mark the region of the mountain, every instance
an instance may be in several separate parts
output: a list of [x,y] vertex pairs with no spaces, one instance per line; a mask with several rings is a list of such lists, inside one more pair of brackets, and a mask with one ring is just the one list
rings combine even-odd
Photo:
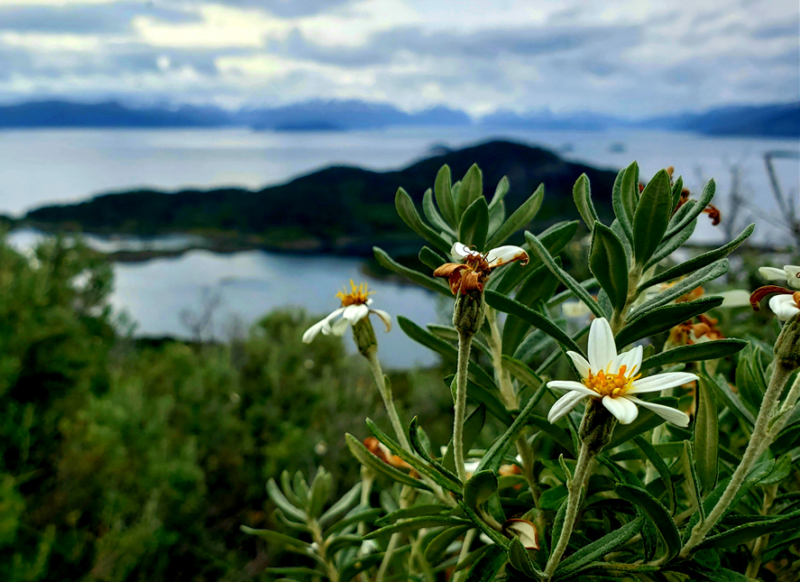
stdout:
[[208,190],[186,190],[173,193],[145,190],[102,195],[81,203],[43,207],[30,211],[21,222],[47,231],[74,230],[103,234],[151,235],[173,233],[194,233],[212,237],[226,248],[263,247],[357,254],[366,254],[376,241],[387,246],[407,244],[414,237],[395,212],[394,202],[396,190],[402,185],[420,205],[423,192],[433,185],[438,170],[444,163],[450,166],[455,180],[463,175],[474,162],[484,170],[484,187],[490,195],[503,175],[508,176],[511,186],[505,200],[509,213],[519,206],[541,183],[545,184],[545,200],[536,219],[536,227],[543,227],[573,215],[572,189],[576,179],[584,172],[589,176],[598,212],[605,216],[610,215],[610,197],[616,173],[566,161],[550,151],[507,141],[493,141],[429,157],[398,171],[378,172],[343,166],[326,168],[283,184],[254,191],[232,188]]
[[543,130],[573,130],[598,131],[621,127],[630,127],[632,123],[617,117],[609,116],[587,112],[572,113],[559,115],[555,114],[548,110],[536,112],[519,113],[509,110],[501,109],[485,116],[480,119],[480,124],[489,127],[503,128],[508,127]]

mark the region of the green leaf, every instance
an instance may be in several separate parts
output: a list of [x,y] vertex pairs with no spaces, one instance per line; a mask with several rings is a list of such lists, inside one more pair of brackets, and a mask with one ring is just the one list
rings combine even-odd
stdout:
[[420,261],[432,270],[434,270],[448,261],[438,253],[426,246],[423,246],[418,255]]
[[508,552],[508,557],[509,561],[514,568],[522,573],[529,578],[536,580],[539,579],[542,573],[538,570],[529,553],[518,537],[514,537],[509,545]]
[[380,552],[363,556],[357,556],[342,566],[340,570],[339,578],[339,582],[349,582],[361,572],[369,569],[383,560],[384,553]]
[[[487,288],[507,295],[518,285],[532,275],[543,263],[538,257],[529,252],[530,260],[529,264],[524,267],[518,262],[505,266],[500,274],[495,272],[487,284]],[[551,255],[557,255],[573,238],[579,225],[578,221],[556,223],[539,235],[539,239]],[[530,246],[526,243],[521,247],[530,252]]]
[[551,271],[562,283],[572,291],[579,300],[583,301],[596,317],[606,317],[599,305],[579,283],[567,273],[559,267],[542,242],[530,232],[526,231],[525,236],[532,251]]
[[504,354],[502,357],[503,367],[508,370],[511,374],[531,389],[536,390],[544,384],[544,380],[534,371],[524,363]]
[[476,247],[478,251],[483,252],[486,247],[486,241],[489,225],[489,217],[488,206],[485,199],[482,195],[474,201],[465,211],[462,216],[459,225],[459,231],[458,238],[460,242],[468,246],[472,246]]
[[688,492],[696,509],[700,519],[704,521],[706,517],[705,507],[700,488],[700,482],[697,473],[697,469],[691,442],[689,441],[684,441],[684,453],[681,460],[683,464],[684,474],[688,484]]
[[638,446],[657,471],[666,491],[669,502],[670,514],[674,514],[676,507],[676,497],[674,485],[672,481],[670,470],[659,453],[651,443],[641,436],[637,436],[633,438],[634,443]]
[[358,483],[346,493],[319,518],[319,523],[323,528],[327,524],[338,519],[360,500],[361,487],[361,483]]
[[396,194],[395,201],[396,210],[403,221],[420,236],[432,244],[436,248],[445,253],[449,253],[451,248],[452,244],[447,242],[440,234],[422,221],[409,194],[404,189],[399,188]]
[[546,389],[543,385],[529,400],[509,428],[498,438],[497,438],[481,460],[475,472],[486,470],[498,470],[504,454],[507,449],[516,439],[525,426],[530,416],[538,403],[544,395]]
[[626,305],[628,294],[628,268],[625,251],[621,242],[611,229],[598,222],[594,225],[591,247],[589,257],[589,267],[601,287],[607,294],[615,310],[621,312]]
[[373,247],[374,256],[381,266],[402,276],[417,284],[422,286],[428,289],[442,294],[450,298],[453,297],[448,285],[442,281],[428,276],[420,272],[404,266],[396,262],[384,251],[378,247]]
[[439,563],[450,545],[472,528],[469,526],[461,526],[452,528],[446,529],[440,533],[430,542],[425,550],[425,558],[429,563],[434,564]]
[[363,522],[372,522],[383,513],[383,509],[379,508],[359,508],[359,510],[349,515],[330,526],[329,528],[324,531],[323,537],[327,538],[334,534],[344,530],[352,525]]
[[313,518],[318,518],[322,512],[325,503],[330,495],[332,484],[332,476],[321,466],[317,471],[311,485],[309,499],[306,508],[308,515]]
[[274,531],[265,529],[255,529],[241,525],[240,530],[246,534],[255,535],[269,542],[285,546],[304,553],[310,550],[309,545],[302,541]]
[[540,184],[534,193],[514,211],[511,215],[493,235],[486,245],[486,250],[495,248],[504,243],[511,235],[525,227],[535,216],[541,206],[544,195],[544,184]]
[[761,521],[756,523],[746,524],[729,529],[723,533],[708,537],[703,543],[697,547],[707,549],[723,548],[746,543],[761,536],[800,527],[800,511],[796,511],[767,521]]
[[663,242],[642,270],[646,273],[651,267],[669,256],[683,245],[692,235],[697,225],[697,219],[695,218],[682,230],[674,236]]
[[[632,221],[635,211],[636,204],[638,201],[638,191],[630,191],[630,186],[634,185],[638,188],[638,178],[628,180],[626,183],[626,200],[623,200],[623,184],[626,174],[631,168],[620,170],[617,175],[612,190],[612,206],[618,223],[625,236],[629,242],[633,242],[633,236]],[[638,165],[636,172],[638,175]]]
[[326,553],[330,556],[334,555],[341,550],[348,548],[359,547],[363,544],[363,540],[362,536],[354,534],[348,534],[335,537],[330,543],[326,549]]
[[325,575],[322,571],[311,568],[303,567],[269,567],[264,569],[266,573],[278,575],[310,575],[319,577]]
[[455,227],[458,223],[455,216],[455,207],[451,191],[451,172],[448,165],[444,165],[438,172],[435,180],[434,191],[436,202],[443,216],[449,224]]
[[701,343],[677,347],[645,359],[640,367],[640,371],[657,368],[671,364],[693,362],[717,359],[738,353],[748,345],[748,341],[737,339],[721,339]]
[[574,456],[575,450],[571,437],[565,430],[551,423],[545,418],[539,415],[531,414],[528,418],[527,423],[537,428],[546,434],[562,447]]
[[469,169],[462,180],[454,197],[455,203],[455,222],[461,224],[462,217],[466,210],[474,201],[483,196],[482,172],[475,163]]
[[426,504],[422,505],[415,505],[410,507],[398,509],[389,513],[382,518],[376,521],[376,526],[383,527],[392,524],[403,519],[426,516],[442,516],[452,511],[451,507],[439,504]]
[[698,385],[698,400],[694,426],[694,443],[697,473],[702,490],[707,494],[714,490],[718,477],[718,462],[719,440],[718,412],[713,389],[709,382],[701,376]]
[[[463,433],[463,446],[465,451],[468,452],[474,444],[478,437],[485,423],[487,407],[480,406],[469,414],[464,424]],[[454,453],[452,439],[446,451],[442,461],[443,466],[451,471],[455,471]]]
[[426,461],[434,468],[440,472],[446,478],[456,483],[460,483],[458,476],[433,459],[423,445],[420,436],[420,431],[417,417],[415,416],[412,420],[409,427],[409,439],[414,450]]
[[[405,317],[400,316],[396,317],[402,330],[413,340],[437,352],[450,362],[457,362],[458,356],[458,352],[456,348],[447,342],[437,337]],[[489,374],[474,362],[470,360],[468,369],[470,378],[477,384],[490,390],[497,390],[496,384]]]
[[288,516],[299,522],[304,523],[308,520],[308,516],[304,510],[293,505],[283,494],[274,479],[270,479],[267,483],[266,489],[272,501]]
[[414,478],[403,472],[398,470],[384,462],[370,452],[357,438],[346,432],[345,438],[349,449],[359,462],[375,472],[383,475],[399,483],[420,489],[430,491],[430,487],[426,483]]
[[[638,435],[650,430],[664,423],[665,420],[650,410],[640,406],[640,411],[635,421],[627,425],[618,424],[615,428],[610,442],[605,448],[605,450],[610,450],[624,443]],[[661,397],[650,400],[654,403],[676,408],[678,404],[678,399],[673,397]]]
[[711,382],[719,401],[725,404],[730,411],[746,426],[753,427],[755,423],[755,417],[751,411],[744,405],[737,394],[733,392],[724,376],[720,374],[712,376],[703,368],[703,375],[707,381]]
[[592,230],[595,222],[600,222],[591,198],[590,182],[588,176],[584,173],[576,181],[573,188],[573,199],[580,215],[589,230]]
[[[621,215],[628,220],[631,227],[635,219],[635,215],[640,198],[640,192],[639,187],[640,183],[639,176],[639,168],[638,164],[635,160],[624,171],[620,185],[620,195],[624,211]],[[613,198],[613,190],[612,192],[612,200]]]
[[424,214],[430,223],[436,228],[450,237],[455,238],[455,233],[436,207],[431,189],[427,189],[423,195],[423,201],[422,205]]
[[681,549],[681,540],[680,535],[669,511],[645,489],[627,484],[617,484],[615,491],[622,498],[638,506],[653,523],[657,528],[663,542],[666,551],[665,561],[669,561],[678,555]]
[[[489,390],[468,380],[467,397],[474,402],[484,406],[486,410],[499,420],[508,426],[513,422],[513,418],[506,408],[504,403],[500,399],[498,390]],[[454,374],[445,378],[445,384],[449,384],[452,393],[455,394],[456,383]]]
[[[692,201],[685,204],[679,209],[680,217],[676,214],[668,229],[664,236],[666,238],[671,237],[681,230],[695,218],[701,214],[714,197],[716,185],[712,178],[705,186],[698,202],[692,205]],[[685,214],[680,212],[686,208]]]
[[695,301],[662,306],[648,313],[646,317],[642,317],[630,322],[614,336],[616,344],[619,349],[643,338],[652,336],[667,330],[694,317],[722,304],[724,298],[712,296],[702,298]]
[[640,285],[639,289],[643,290],[653,286],[685,275],[695,271],[729,255],[739,247],[752,233],[755,227],[755,224],[750,224],[740,235],[726,245],[695,257],[666,270]]
[[[533,307],[537,302],[549,300],[559,283],[558,279],[548,270],[544,266],[540,266],[531,276],[527,277],[514,298],[518,302],[528,307]],[[519,317],[510,314],[503,325],[502,342],[503,353],[510,354],[517,348],[527,332],[530,325]]]
[[632,521],[597,540],[583,547],[567,558],[556,568],[554,580],[564,580],[568,577],[584,569],[592,562],[599,559],[626,543],[642,529],[644,518],[640,517]]
[[769,485],[778,483],[784,480],[791,474],[793,470],[791,453],[785,453],[777,460],[774,467],[770,473],[759,481],[758,485]]
[[446,516],[421,516],[407,519],[368,533],[364,538],[368,540],[383,536],[388,536],[393,534],[414,531],[424,528],[462,526],[473,527],[470,521],[454,517]]
[[541,494],[539,502],[540,504],[540,509],[549,510],[559,509],[566,500],[568,495],[568,491],[565,485],[557,485],[546,490]]
[[635,261],[640,265],[644,266],[658,248],[668,227],[672,207],[670,178],[665,170],[661,170],[653,178],[644,189],[638,203],[633,220],[633,240]]
[[418,472],[426,476],[437,483],[440,486],[455,493],[461,493],[461,485],[460,481],[454,480],[441,472],[429,466],[419,458],[411,454],[407,451],[378,427],[371,419],[367,418],[366,423],[369,429],[375,437],[395,454]]
[[487,304],[498,310],[515,316],[542,331],[564,345],[569,349],[579,353],[583,353],[581,349],[572,339],[569,335],[547,318],[541,314],[527,307],[516,301],[496,292],[486,290],[485,295]]
[[491,471],[485,470],[483,471],[478,471],[464,484],[464,503],[474,510],[477,511],[480,506],[487,502],[490,497],[498,490],[498,481],[496,475]]
[[680,199],[682,193],[683,187],[683,180],[682,176],[678,176],[678,177],[674,182],[672,188],[672,208],[674,212]]
[[468,573],[465,582],[490,582],[494,581],[498,573],[507,561],[507,554],[504,548],[497,545],[492,545],[485,550],[471,568]]
[[510,183],[507,176],[503,176],[496,186],[495,192],[489,205],[490,210],[491,209],[502,203],[510,187]]

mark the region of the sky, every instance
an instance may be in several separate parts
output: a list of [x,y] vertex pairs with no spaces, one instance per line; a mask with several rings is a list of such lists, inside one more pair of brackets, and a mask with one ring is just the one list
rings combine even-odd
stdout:
[[442,104],[478,116],[495,110],[572,112],[591,111],[634,118],[731,104],[770,103],[800,100],[800,2],[796,0],[591,0],[148,0],[0,0],[0,103],[52,98],[91,101],[113,98],[135,103],[214,104],[226,107],[272,106],[314,99],[356,99],[390,103],[410,112]]

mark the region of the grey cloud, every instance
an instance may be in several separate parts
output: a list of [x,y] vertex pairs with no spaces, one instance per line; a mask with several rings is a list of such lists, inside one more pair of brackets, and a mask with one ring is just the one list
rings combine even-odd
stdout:
[[90,34],[123,32],[129,28],[131,20],[137,16],[147,15],[169,23],[195,22],[200,20],[199,16],[191,12],[174,9],[158,7],[150,3],[138,2],[124,2],[111,4],[50,6],[10,6],[0,7],[0,30],[23,32]]
[[760,40],[762,39],[767,40],[789,37],[796,37],[800,36],[800,20],[796,20],[785,24],[776,24],[759,28],[755,30],[751,33],[752,38]]
[[[191,0],[191,4],[196,5],[213,3],[242,8],[252,8],[265,10],[279,17],[289,18],[313,15],[333,10],[354,2],[357,0],[212,0]],[[160,5],[180,5],[185,4],[185,0],[161,0]]]

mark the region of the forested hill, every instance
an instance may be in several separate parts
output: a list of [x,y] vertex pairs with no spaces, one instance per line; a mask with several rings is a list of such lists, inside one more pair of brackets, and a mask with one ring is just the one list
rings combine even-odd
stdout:
[[405,188],[417,202],[421,202],[423,192],[433,185],[436,173],[443,164],[448,164],[453,171],[453,180],[460,179],[472,163],[477,163],[484,171],[484,188],[490,196],[502,176],[508,176],[511,186],[506,199],[507,211],[511,212],[543,182],[545,186],[545,201],[536,219],[542,226],[567,217],[573,218],[572,188],[576,179],[584,172],[589,176],[595,201],[601,213],[610,207],[610,199],[615,173],[565,161],[551,151],[506,141],[493,141],[425,159],[399,171],[375,172],[353,167],[330,167],[301,177],[284,184],[255,191],[233,188],[206,190],[185,190],[173,193],[145,190],[101,195],[82,203],[41,207],[28,213],[23,222],[52,231],[71,230],[108,234],[155,235],[169,233],[194,233],[207,235],[232,244],[326,251],[360,252],[373,242],[397,239],[398,243],[412,233],[400,220],[394,208],[394,196],[399,185]]

